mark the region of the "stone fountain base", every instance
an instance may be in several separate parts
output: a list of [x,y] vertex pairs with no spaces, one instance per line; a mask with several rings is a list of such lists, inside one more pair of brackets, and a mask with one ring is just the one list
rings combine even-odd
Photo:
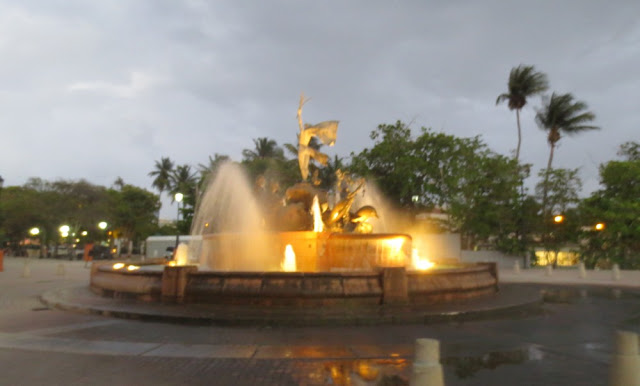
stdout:
[[151,302],[187,303],[233,305],[304,307],[336,307],[377,306],[387,304],[410,304],[421,305],[443,303],[493,294],[498,291],[498,275],[495,263],[483,263],[466,265],[453,269],[439,269],[428,271],[408,271],[403,267],[388,267],[359,272],[239,272],[199,271],[196,266],[165,266],[162,270],[144,269],[132,271],[114,269],[111,263],[94,263],[91,273],[90,288],[94,292],[107,297],[136,299]]

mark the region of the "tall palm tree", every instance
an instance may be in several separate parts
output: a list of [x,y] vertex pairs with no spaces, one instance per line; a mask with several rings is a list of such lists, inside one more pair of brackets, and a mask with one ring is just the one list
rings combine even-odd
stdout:
[[515,158],[518,162],[522,139],[520,119],[520,110],[527,104],[527,98],[543,92],[548,89],[548,82],[546,74],[535,71],[534,66],[529,66],[521,65],[511,70],[508,82],[508,92],[499,95],[496,101],[496,105],[507,100],[509,109],[516,111],[518,134],[518,143]]
[[265,137],[261,137],[253,140],[255,146],[255,150],[245,149],[242,152],[243,156],[245,160],[252,161],[256,159],[273,158],[283,158],[283,153],[282,149],[278,146],[276,141]]
[[569,93],[565,94],[559,94],[553,93],[550,98],[545,98],[542,109],[538,111],[535,118],[536,122],[540,128],[548,132],[547,140],[550,147],[550,153],[545,174],[543,196],[543,211],[546,211],[546,202],[548,190],[548,183],[553,159],[556,146],[563,134],[572,135],[591,130],[596,130],[601,128],[588,124],[595,120],[595,114],[589,111],[586,103],[581,101],[575,100],[573,95]]
[[178,165],[175,169],[170,176],[170,192],[172,195],[172,200],[174,200],[174,195],[179,192],[184,194],[186,196],[192,195],[195,193],[196,187],[198,180],[197,176],[197,172],[191,172],[191,165]]
[[161,195],[163,191],[167,191],[170,189],[171,181],[171,177],[173,170],[174,166],[174,162],[167,157],[161,157],[161,161],[155,161],[155,169],[147,174],[150,176],[155,177],[151,185],[158,190]]

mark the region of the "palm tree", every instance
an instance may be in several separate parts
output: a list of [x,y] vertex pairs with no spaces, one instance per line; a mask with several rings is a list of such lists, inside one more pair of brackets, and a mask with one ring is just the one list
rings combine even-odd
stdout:
[[197,178],[197,173],[191,171],[191,165],[180,165],[175,168],[170,176],[170,192],[172,196],[172,200],[174,200],[174,195],[179,192],[184,194],[186,196],[193,195],[195,192],[198,179]]
[[521,65],[511,69],[508,84],[508,92],[499,95],[496,101],[496,105],[508,99],[508,106],[510,110],[516,110],[518,134],[518,143],[515,158],[518,162],[521,145],[522,136],[521,135],[520,110],[527,104],[527,98],[545,91],[548,89],[548,82],[546,74],[535,71],[534,66],[527,66]]
[[256,159],[273,158],[283,158],[283,153],[282,149],[278,146],[276,141],[265,137],[261,137],[253,140],[255,146],[255,150],[245,149],[242,152],[243,156],[245,160],[252,161]]
[[577,134],[589,130],[596,130],[601,128],[588,124],[595,119],[595,114],[587,110],[589,106],[584,102],[575,100],[572,94],[559,94],[553,93],[550,98],[545,98],[542,109],[538,111],[535,118],[536,122],[540,128],[548,132],[547,140],[550,147],[550,153],[545,174],[543,196],[543,213],[547,216],[546,209],[549,178],[556,145],[561,138],[562,134],[571,135]]
[[198,168],[201,176],[199,180],[203,181],[209,176],[213,174],[221,164],[225,162],[230,161],[230,157],[226,155],[222,155],[215,152],[213,159],[210,155],[208,158],[208,164],[198,164]]
[[158,190],[161,195],[165,191],[169,191],[171,182],[171,177],[173,170],[174,166],[174,162],[167,157],[161,157],[161,161],[155,161],[155,169],[147,174],[150,176],[155,177],[151,185]]

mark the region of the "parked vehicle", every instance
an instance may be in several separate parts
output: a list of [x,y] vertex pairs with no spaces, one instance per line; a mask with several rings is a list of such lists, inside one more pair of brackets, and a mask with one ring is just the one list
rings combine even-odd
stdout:
[[89,256],[93,258],[95,260],[100,260],[113,259],[113,255],[111,249],[107,246],[98,245],[94,245],[93,248],[89,252]]

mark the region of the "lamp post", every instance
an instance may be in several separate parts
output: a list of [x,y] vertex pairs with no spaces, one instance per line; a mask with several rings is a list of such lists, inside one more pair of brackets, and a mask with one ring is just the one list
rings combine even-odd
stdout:
[[180,203],[183,199],[184,195],[179,192],[174,195],[174,198],[177,203],[177,209],[176,230],[176,241],[174,249],[174,257],[177,250],[179,243],[179,235],[180,233],[178,225],[180,216]]

